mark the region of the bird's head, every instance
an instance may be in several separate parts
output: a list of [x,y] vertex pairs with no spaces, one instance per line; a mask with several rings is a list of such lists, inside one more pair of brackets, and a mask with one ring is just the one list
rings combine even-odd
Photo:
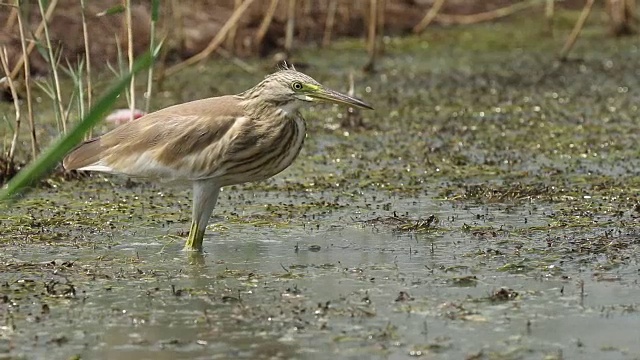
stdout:
[[286,111],[294,111],[303,106],[315,102],[325,102],[342,104],[365,109],[373,109],[371,106],[360,100],[325,87],[309,76],[297,71],[292,66],[281,70],[266,77],[262,82],[252,89],[256,100],[264,101],[272,103]]

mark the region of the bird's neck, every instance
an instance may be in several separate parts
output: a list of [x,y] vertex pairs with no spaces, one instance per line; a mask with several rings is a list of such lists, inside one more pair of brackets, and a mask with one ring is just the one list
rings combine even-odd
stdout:
[[298,100],[283,102],[261,101],[257,99],[246,99],[241,102],[247,116],[257,121],[261,121],[267,119],[271,120],[276,119],[292,119],[300,116],[299,110],[304,104]]
[[304,105],[303,101],[298,100],[294,100],[286,103],[279,104],[276,106],[277,110],[275,111],[277,111],[284,115],[284,117],[289,118],[293,118],[299,116],[299,109],[303,107]]

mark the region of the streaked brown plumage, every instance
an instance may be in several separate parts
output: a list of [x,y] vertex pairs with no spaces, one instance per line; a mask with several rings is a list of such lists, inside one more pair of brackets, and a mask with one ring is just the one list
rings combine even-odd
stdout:
[[101,137],[90,140],[75,148],[62,162],[65,169],[109,172],[170,181],[193,181],[194,195],[193,218],[186,249],[201,250],[205,228],[216,202],[220,187],[244,182],[264,180],[280,172],[289,166],[297,156],[303,144],[306,133],[306,124],[298,109],[312,101],[320,100],[337,102],[365,108],[371,107],[361,101],[325,88],[307,75],[288,68],[270,75],[257,85],[244,93],[199,100],[169,107],[146,115],[137,120],[122,125]]

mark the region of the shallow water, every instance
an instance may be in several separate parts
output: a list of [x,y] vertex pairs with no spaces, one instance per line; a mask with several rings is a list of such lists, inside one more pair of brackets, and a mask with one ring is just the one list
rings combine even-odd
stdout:
[[[257,226],[244,223],[228,223],[207,235],[204,256],[181,252],[182,239],[171,240],[166,236],[186,225],[117,229],[108,234],[84,235],[92,245],[5,247],[1,257],[5,320],[0,345],[14,357],[43,358],[68,358],[76,353],[83,358],[137,359],[142,358],[324,358],[329,357],[391,359],[419,356],[453,359],[465,357],[492,358],[588,358],[627,359],[640,355],[637,332],[639,291],[637,256],[611,270],[596,270],[594,263],[609,264],[606,255],[583,254],[571,249],[571,243],[580,239],[579,230],[552,232],[561,238],[550,245],[548,233],[518,234],[521,229],[541,223],[549,208],[527,204],[511,207],[506,213],[501,205],[460,206],[427,197],[405,198],[388,197],[395,207],[414,213],[435,214],[448,229],[419,233],[394,232],[386,225],[358,221],[376,218],[376,210],[353,213],[353,204],[324,215],[319,228],[295,223],[288,227]],[[239,199],[253,196],[255,202],[266,203],[273,201],[271,192],[262,197],[251,191],[238,190],[221,201],[220,210],[225,213]],[[124,195],[141,191],[108,184],[95,186],[94,193],[115,188]],[[463,232],[463,224],[497,230]],[[82,197],[92,192],[78,189],[68,192]],[[81,184],[63,184],[61,190]],[[630,241],[617,236],[611,241]]]
[[[605,40],[592,33],[579,42],[574,54],[580,60],[555,68],[551,56],[561,43],[508,23],[436,31],[419,38],[391,39],[376,75],[355,74],[357,95],[374,104],[377,110],[350,116],[338,107],[315,107],[305,113],[311,130],[299,159],[286,171],[267,182],[224,188],[205,239],[205,256],[181,252],[190,216],[189,191],[102,175],[67,183],[55,177],[0,214],[0,354],[5,358],[168,359],[286,358],[395,359],[418,357],[430,359],[640,359],[639,209],[640,179],[636,130],[638,115],[637,45],[631,40]],[[222,93],[238,92],[256,82],[256,77],[217,63],[207,73],[187,72],[159,97],[156,106]],[[307,72],[336,89],[345,91],[345,78],[360,52],[347,41],[333,49],[302,51],[297,61],[312,64]]]

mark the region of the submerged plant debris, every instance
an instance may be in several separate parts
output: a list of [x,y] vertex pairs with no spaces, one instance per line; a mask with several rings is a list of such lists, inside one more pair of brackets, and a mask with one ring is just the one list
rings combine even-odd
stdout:
[[[553,58],[562,41],[543,35],[539,24],[522,19],[513,22],[434,30],[419,38],[389,39],[374,75],[355,74],[356,95],[372,103],[377,111],[361,113],[356,125],[343,108],[317,106],[305,113],[311,130],[300,157],[289,170],[265,182],[223,188],[205,243],[205,256],[180,252],[191,214],[190,190],[102,175],[67,181],[56,176],[0,214],[0,358],[192,358],[301,359],[341,358],[395,359],[414,357],[446,359],[637,359],[640,355],[637,330],[640,319],[640,150],[637,137],[640,97],[637,39],[611,39],[587,30],[568,63],[555,64]],[[244,90],[259,80],[227,64],[214,62],[204,70],[185,71],[157,101],[157,106]],[[309,64],[307,72],[329,87],[344,90],[363,45],[346,41],[330,49],[301,51],[300,60]]]

